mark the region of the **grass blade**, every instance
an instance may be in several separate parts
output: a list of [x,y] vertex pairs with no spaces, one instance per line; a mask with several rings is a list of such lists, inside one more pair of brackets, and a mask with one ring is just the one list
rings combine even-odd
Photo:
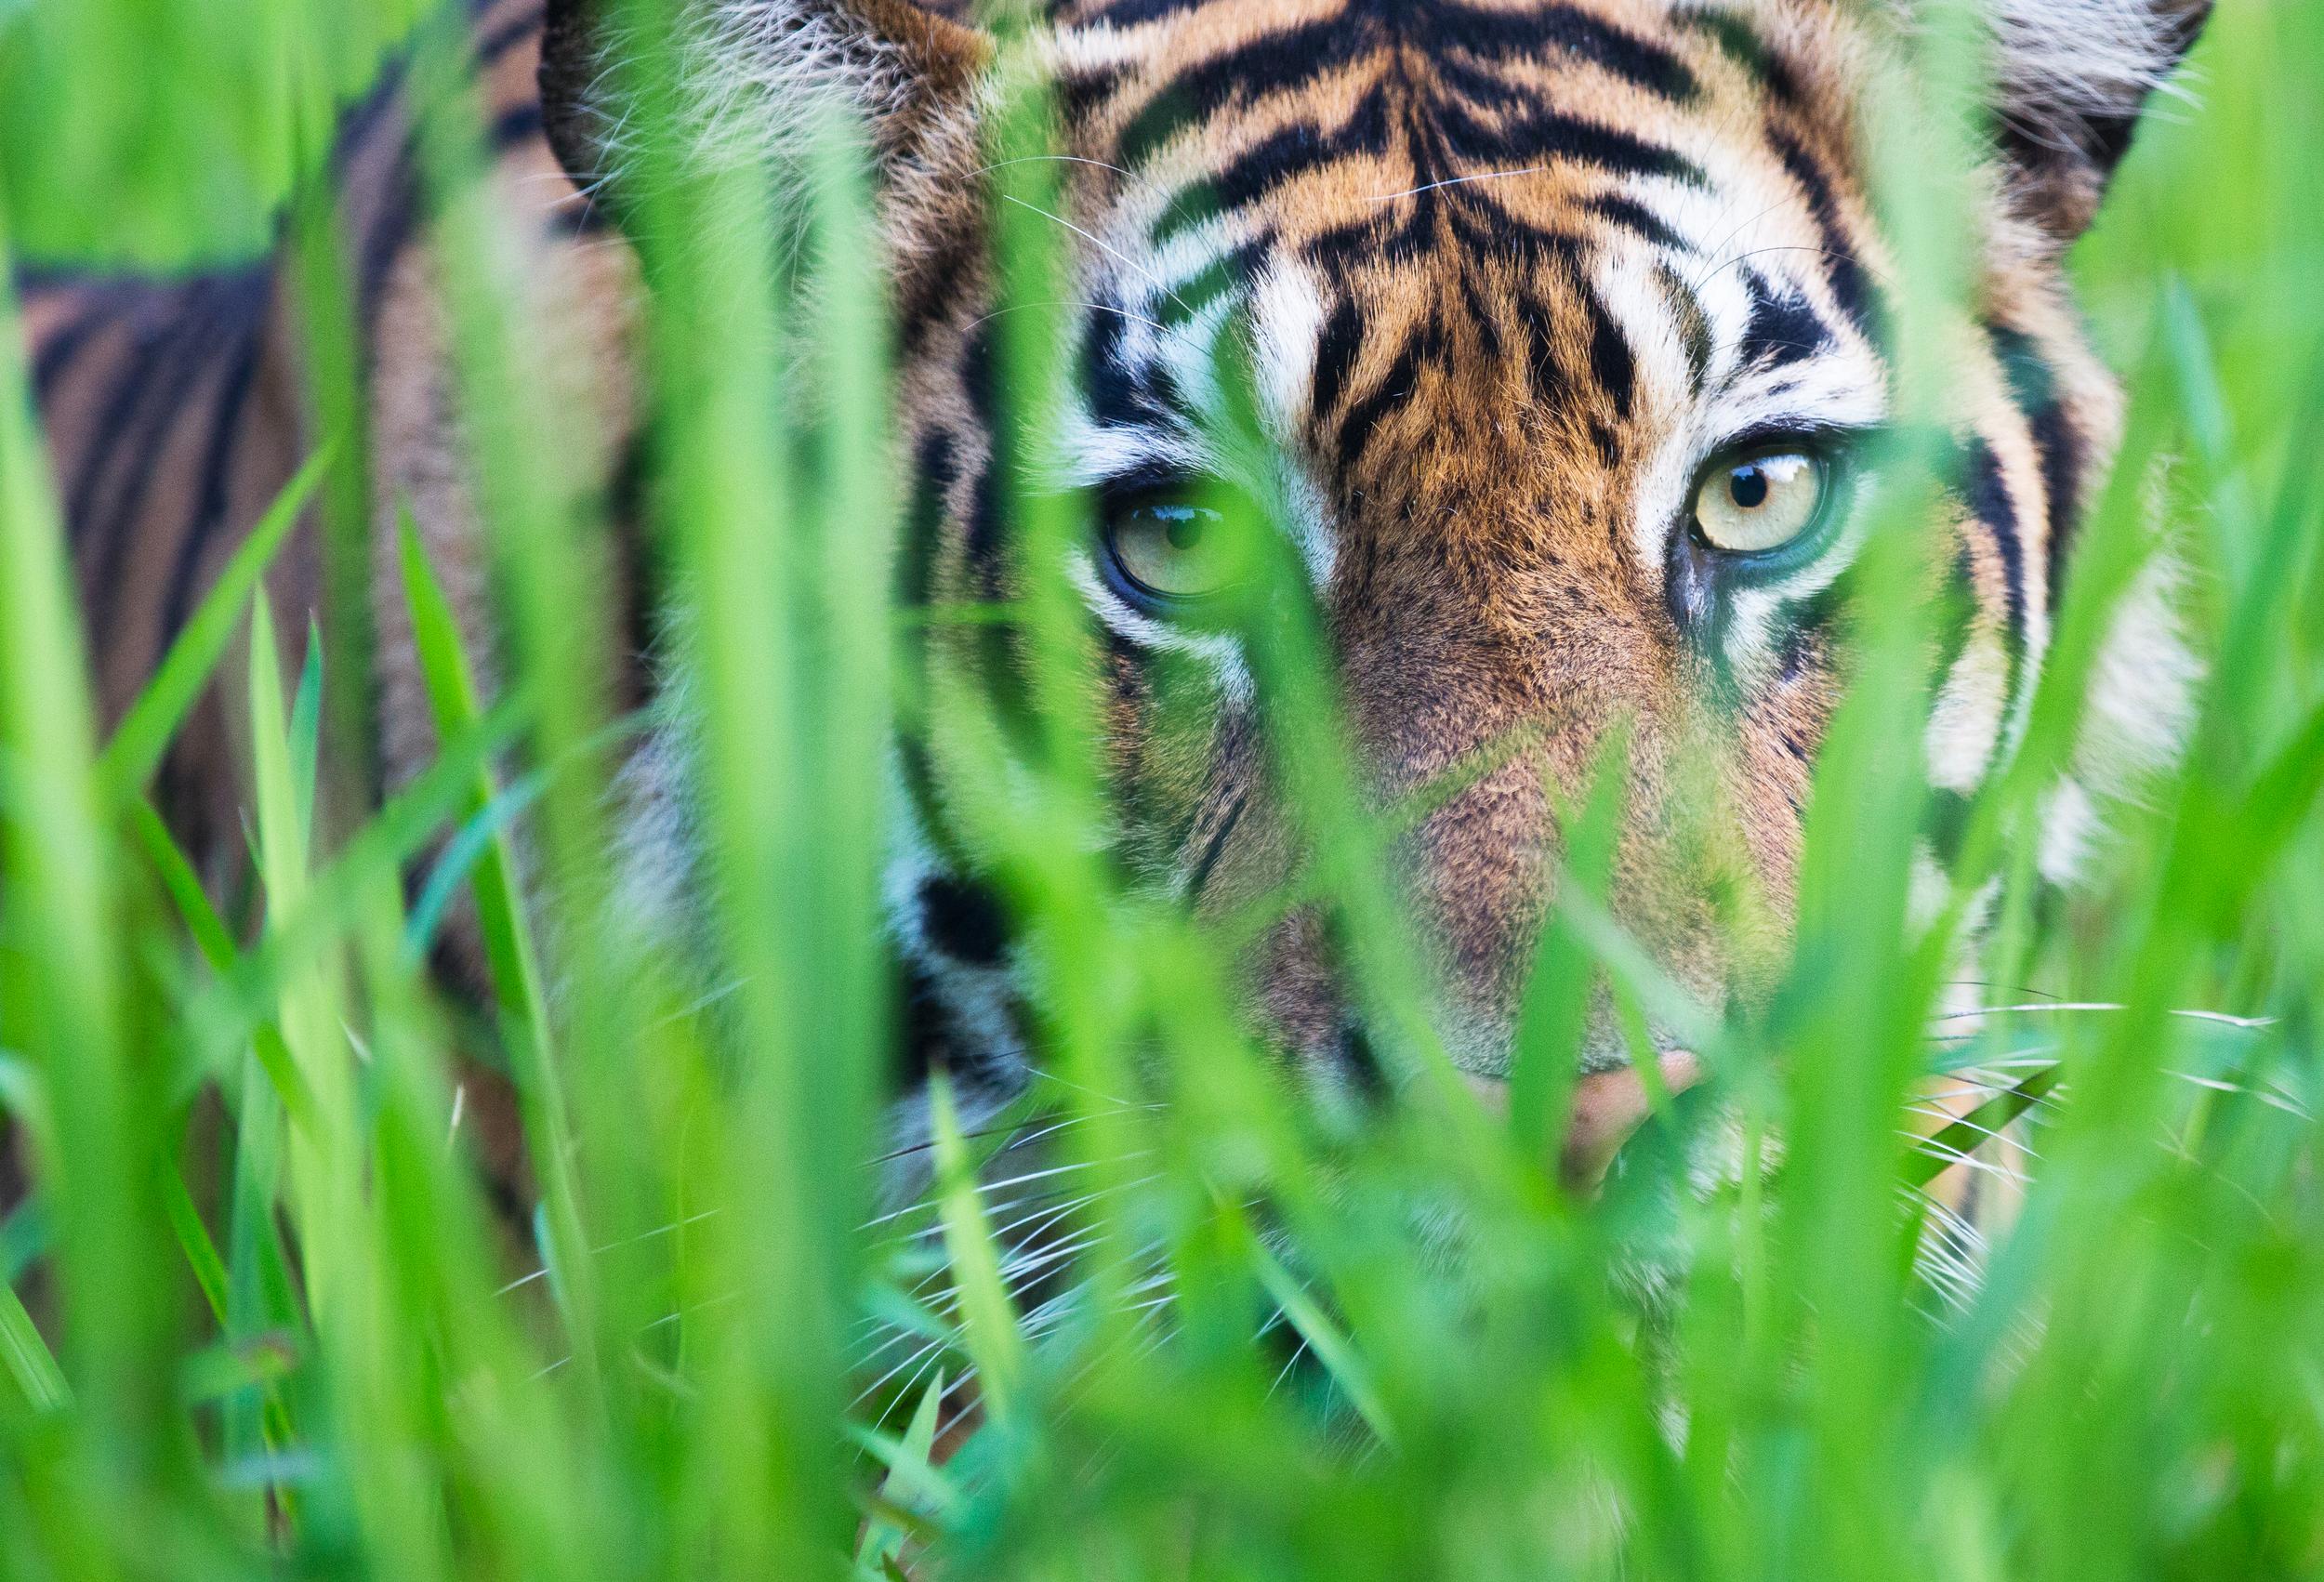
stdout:
[[125,796],[145,787],[225,654],[248,603],[329,467],[332,454],[327,447],[309,459],[245,537],[175,639],[157,670],[115,729],[99,759],[99,775],[112,796]]

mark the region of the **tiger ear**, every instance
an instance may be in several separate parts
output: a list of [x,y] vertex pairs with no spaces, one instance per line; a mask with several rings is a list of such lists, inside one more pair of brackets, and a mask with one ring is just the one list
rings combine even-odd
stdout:
[[598,191],[619,177],[617,133],[626,119],[617,100],[623,14],[634,10],[641,20],[673,18],[682,31],[678,65],[689,133],[725,152],[775,153],[789,146],[818,106],[838,101],[862,115],[883,173],[926,157],[933,144],[966,128],[978,86],[994,54],[989,35],[944,13],[962,8],[953,0],[680,0],[676,6],[627,5],[622,0],[547,0],[539,83],[547,137],[569,173],[585,190]]
[[2211,10],[2212,0],[1994,0],[1996,133],[2019,207],[2062,241],[2072,241],[2088,227],[2154,93],[2164,86],[2196,40]]

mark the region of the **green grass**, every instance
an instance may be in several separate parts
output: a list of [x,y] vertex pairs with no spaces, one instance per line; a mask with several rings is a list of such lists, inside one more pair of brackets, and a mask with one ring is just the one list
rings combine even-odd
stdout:
[[[2166,106],[2074,261],[2115,363],[2133,376],[2131,438],[2076,579],[2021,772],[1993,790],[1972,829],[1970,880],[1999,879],[1979,974],[1997,1014],[1965,1048],[1931,1036],[1944,963],[1906,926],[1918,622],[1881,622],[1821,765],[1795,959],[1763,1013],[1708,1023],[1592,901],[1605,794],[1578,811],[1568,882],[1529,1009],[1515,1116],[1492,1122],[1448,1078],[1381,872],[1389,830],[1352,793],[1317,631],[1297,621],[1254,652],[1306,834],[1404,1082],[1391,1114],[1352,1118],[1295,1102],[1236,1026],[1222,944],[1088,854],[1102,816],[1087,708],[1088,637],[1059,578],[1035,578],[1032,727],[898,660],[945,613],[888,608],[897,513],[864,191],[843,127],[803,155],[812,204],[795,238],[752,183],[677,174],[654,188],[658,519],[700,720],[714,897],[706,971],[627,930],[607,889],[605,789],[634,723],[614,718],[587,634],[614,615],[558,414],[527,400],[535,337],[471,170],[477,128],[456,99],[431,123],[430,180],[507,637],[506,686],[481,695],[434,571],[407,541],[402,570],[442,745],[435,764],[343,833],[321,811],[351,690],[338,629],[277,644],[260,567],[310,491],[345,512],[346,446],[316,458],[187,629],[169,665],[108,739],[90,704],[53,493],[0,336],[0,1112],[31,1137],[34,1188],[0,1209],[0,1575],[2121,1578],[2324,1575],[2324,20],[2297,0],[2225,7],[2199,53],[2199,103]],[[244,250],[399,17],[241,0],[228,11],[139,0],[0,13],[0,251],[178,261]],[[1014,1181],[942,1100],[930,1197],[884,1216],[870,1159],[893,1015],[878,933],[887,732],[912,730],[963,786],[997,785],[1004,751],[1031,765],[1008,794],[963,798],[1024,931],[1047,1074],[1019,1117],[1048,1129],[1057,1177]],[[2091,884],[2044,900],[2014,823],[2069,741],[2103,616],[2145,554],[2147,495],[2159,488],[2209,673],[2184,769],[2118,817]],[[1904,1091],[1943,1064],[2013,1061],[2026,1079],[1948,1138],[2028,1113],[2038,1157],[2025,1211],[1974,1285],[1929,1272],[1908,1189],[1929,1163],[1898,1135]],[[1569,1082],[1589,973],[1639,1010],[1697,1022],[1710,1088],[1680,1097],[1595,1196],[1539,1166]],[[252,909],[222,918],[145,798],[155,764],[205,679],[246,642]],[[478,1041],[424,969],[429,940],[470,897],[496,995],[482,1041],[522,1095],[541,1208],[516,1266],[468,1168],[454,1049]],[[1003,357],[1018,392],[1050,366],[1046,165],[1005,165]],[[992,1233],[1046,1210],[1078,1250],[1069,1299],[1026,1299]],[[1680,1148],[1721,1113],[1766,1165],[1730,1193],[1669,1191]],[[1924,294],[1948,280],[1944,185],[1891,183]],[[1013,518],[1037,562],[1076,513],[1030,499]],[[1867,582],[1908,611],[1910,557],[1875,549]],[[972,1371],[983,1426],[964,1437],[944,1403]],[[816,398],[778,400],[786,360],[812,360]],[[1423,1221],[1463,1226],[1457,1278]]]

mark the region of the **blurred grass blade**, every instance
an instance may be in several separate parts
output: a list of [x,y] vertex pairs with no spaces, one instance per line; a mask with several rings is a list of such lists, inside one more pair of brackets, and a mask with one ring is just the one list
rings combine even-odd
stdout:
[[[65,1364],[84,1412],[74,1414],[74,1457],[90,1481],[79,1492],[98,1509],[117,1500],[166,1508],[168,1486],[188,1457],[174,1419],[174,1364],[181,1292],[158,1272],[171,1263],[158,1186],[162,1107],[152,1102],[146,1067],[160,1041],[146,1036],[130,991],[132,945],[96,769],[95,708],[65,540],[33,415],[10,275],[0,268],[0,970],[7,1041],[31,1058],[41,1074],[50,1116],[42,1185],[55,1214]],[[0,194],[0,265],[11,256],[5,192]]]
[[139,797],[129,810],[130,829],[144,851],[151,866],[205,960],[216,970],[223,971],[232,964],[237,954],[234,943],[189,859],[151,801]]
[[228,1276],[224,1263],[179,1171],[172,1168],[165,1184],[165,1206],[173,1231],[214,1320],[223,1327],[228,1316]]
[[[880,1489],[880,1501],[900,1510],[909,1510],[932,1489],[942,1491],[944,1483],[930,1464],[946,1387],[945,1372],[939,1367],[922,1394],[907,1430],[888,1458],[889,1470]],[[908,1534],[905,1523],[876,1514],[867,1520],[853,1560],[858,1571],[884,1575],[890,1567],[900,1562]]]
[[308,460],[239,546],[171,645],[161,665],[115,729],[100,758],[99,773],[111,795],[121,797],[145,787],[227,651],[247,604],[331,463],[332,451],[326,446]]
[[[309,1310],[319,1329],[333,1324],[357,1248],[350,1243],[363,1171],[355,1127],[353,1079],[333,962],[328,952],[284,977],[280,988],[278,1022],[299,1085],[312,1102],[306,1125],[294,1126],[289,1140],[294,1219]],[[264,600],[252,605],[249,671],[258,870],[266,894],[270,933],[298,914],[310,890],[309,841],[297,771],[298,750],[286,715],[274,627]]]
[[1368,1369],[1350,1341],[1312,1294],[1258,1237],[1246,1237],[1245,1244],[1263,1288],[1373,1432],[1393,1451],[1398,1442],[1395,1426]]
[[445,842],[410,909],[403,937],[404,958],[415,965],[424,961],[433,947],[454,904],[479,865],[499,854],[514,825],[537,800],[546,777],[536,771],[495,793],[485,805],[472,812]]
[[961,1333],[965,1349],[975,1365],[975,1387],[984,1410],[996,1424],[1007,1424],[1015,1409],[1026,1371],[1025,1346],[996,1253],[992,1234],[959,1127],[948,1081],[940,1073],[930,1081],[930,1106],[937,1165],[943,1233],[952,1279],[960,1293]]
[[[497,1012],[525,1110],[526,1134],[546,1195],[541,1220],[548,1233],[542,1249],[561,1276],[553,1285],[570,1323],[576,1293],[570,1281],[587,1277],[588,1247],[573,1163],[571,1123],[508,832],[497,823],[492,826],[472,873],[471,890]],[[438,740],[456,741],[475,730],[480,718],[478,695],[451,605],[428,561],[407,508],[400,513],[400,561],[416,647]],[[468,827],[479,827],[488,811],[506,805],[512,816],[522,803],[503,796],[487,763],[479,765],[463,801]],[[587,1332],[576,1325],[572,1333],[577,1347]]]
[[311,622],[308,626],[306,653],[294,696],[287,726],[291,779],[298,826],[311,849],[315,834],[315,791],[324,679],[324,648],[320,633]]
[[60,1368],[12,1285],[0,1281],[0,1359],[5,1359],[8,1374],[34,1412],[49,1412],[64,1408],[72,1395]]

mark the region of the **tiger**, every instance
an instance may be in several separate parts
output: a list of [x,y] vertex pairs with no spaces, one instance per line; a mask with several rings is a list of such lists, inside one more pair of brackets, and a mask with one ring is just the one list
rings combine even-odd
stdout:
[[[1248,653],[1207,617],[1254,519],[1306,582],[1368,806],[1385,808],[1452,780],[1392,842],[1397,897],[1430,971],[1432,1027],[1457,1071],[1488,1104],[1505,1100],[1527,979],[1562,873],[1562,823],[1618,733],[1625,756],[1604,910],[1668,978],[1716,1014],[1749,1000],[1792,931],[1810,789],[1847,678],[1841,588],[1864,543],[1868,446],[1897,415],[1896,240],[1873,197],[1868,99],[1923,21],[1909,0],[1062,0],[992,21],[912,0],[691,0],[673,20],[701,159],[779,164],[812,107],[841,106],[865,127],[891,331],[900,607],[1010,606],[1030,575],[1001,483],[993,130],[1006,73],[1030,72],[1051,96],[1069,399],[1037,445],[1045,484],[1090,505],[1064,567],[1099,653],[1108,860],[1216,921],[1285,889],[1303,863],[1300,828],[1270,768]],[[2009,763],[2051,643],[2076,538],[2119,444],[2124,399],[2080,321],[2067,267],[2146,111],[2199,36],[2209,0],[1986,0],[1974,8],[1991,93],[1971,192],[1964,316],[1945,340],[1948,468],[1920,524],[1955,604],[1921,735],[1932,812],[1921,864],[1941,877],[1968,802]],[[250,523],[315,443],[295,308],[279,260],[179,282],[30,276],[20,285],[34,389],[60,481],[101,701],[117,717]],[[375,528],[376,726],[380,784],[412,776],[434,744],[392,547],[407,509],[478,652],[495,648],[483,547],[403,87],[394,72],[344,120],[333,165],[357,306]],[[469,27],[504,220],[521,244],[538,323],[564,326],[584,449],[617,503],[639,448],[640,272],[623,231],[619,27],[591,0],[485,0]],[[1037,1074],[1038,990],[1009,897],[926,741],[899,732],[887,912],[905,1028],[894,1129],[925,1140],[927,1073],[944,1071],[968,1105],[997,1111]],[[655,719],[622,776],[620,881],[639,915],[676,938],[697,927],[706,882],[687,724],[650,704],[684,691],[658,670],[651,565],[620,544],[630,623],[602,635],[611,668]],[[2045,805],[2040,871],[2069,881],[2109,796],[2172,751],[2192,671],[2164,600],[2144,599],[2117,614],[2078,757]],[[1382,1094],[1394,1083],[1327,916],[1291,907],[1242,946],[1236,990],[1251,1028],[1287,1071],[1315,1091]],[[208,699],[164,771],[170,814],[217,877],[235,863],[242,753],[229,684]],[[1568,1151],[1601,1160],[1646,1114],[1615,1007],[1589,1009]],[[916,663],[978,691],[1023,678],[1023,635],[1000,620],[915,626]],[[1221,347],[1243,370],[1262,445],[1222,448]],[[312,609],[324,570],[307,532],[271,574],[278,606]],[[1157,724],[1162,666],[1196,678],[1197,729]],[[1669,1083],[1702,1074],[1670,1028],[1652,1026]]]

